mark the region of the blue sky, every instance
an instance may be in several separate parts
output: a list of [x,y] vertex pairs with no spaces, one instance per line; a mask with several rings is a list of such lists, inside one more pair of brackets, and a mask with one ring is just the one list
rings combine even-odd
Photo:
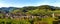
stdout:
[[36,6],[43,5],[47,5],[58,6],[60,7],[60,0],[0,0],[0,7],[10,7],[10,6],[14,7],[18,7],[29,6]]

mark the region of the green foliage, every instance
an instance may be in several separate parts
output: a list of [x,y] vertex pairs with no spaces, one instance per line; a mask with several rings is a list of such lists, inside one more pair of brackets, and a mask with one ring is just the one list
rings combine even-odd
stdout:
[[1,13],[0,12],[0,17],[5,15]]
[[22,20],[10,19],[0,19],[0,24],[4,23],[5,24],[30,24],[30,22],[26,20]]
[[47,13],[43,8],[43,10],[37,9],[35,10],[34,10],[26,12],[28,15],[28,13],[32,15],[38,16],[41,15],[45,15],[49,13],[50,13],[47,9]]

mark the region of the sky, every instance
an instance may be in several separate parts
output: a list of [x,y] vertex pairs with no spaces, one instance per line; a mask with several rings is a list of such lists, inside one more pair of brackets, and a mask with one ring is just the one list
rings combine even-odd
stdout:
[[35,6],[46,5],[57,6],[59,6],[60,8],[60,0],[0,0],[0,7],[19,7],[30,6]]

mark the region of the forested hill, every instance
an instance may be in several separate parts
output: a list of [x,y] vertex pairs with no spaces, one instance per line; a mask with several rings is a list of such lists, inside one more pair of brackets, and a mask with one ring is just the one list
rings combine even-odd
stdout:
[[20,8],[12,7],[2,7],[1,6],[0,11],[3,11],[7,13],[11,11],[12,10],[18,9]]
[[[49,5],[41,5],[41,6],[26,6],[26,7],[18,8],[18,7],[2,7],[0,8],[0,13],[2,11],[6,13],[21,13],[21,14],[32,14],[32,15],[38,15],[43,13],[43,11],[47,12],[49,10],[50,11],[60,10],[60,7],[49,6]],[[41,11],[41,10],[43,10]],[[42,13],[41,12],[42,12]],[[45,13],[44,14],[45,14]]]

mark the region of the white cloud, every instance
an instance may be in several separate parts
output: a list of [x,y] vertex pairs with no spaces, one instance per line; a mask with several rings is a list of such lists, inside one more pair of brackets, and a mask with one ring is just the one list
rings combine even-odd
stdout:
[[9,6],[3,3],[0,3],[0,7],[7,7]]

